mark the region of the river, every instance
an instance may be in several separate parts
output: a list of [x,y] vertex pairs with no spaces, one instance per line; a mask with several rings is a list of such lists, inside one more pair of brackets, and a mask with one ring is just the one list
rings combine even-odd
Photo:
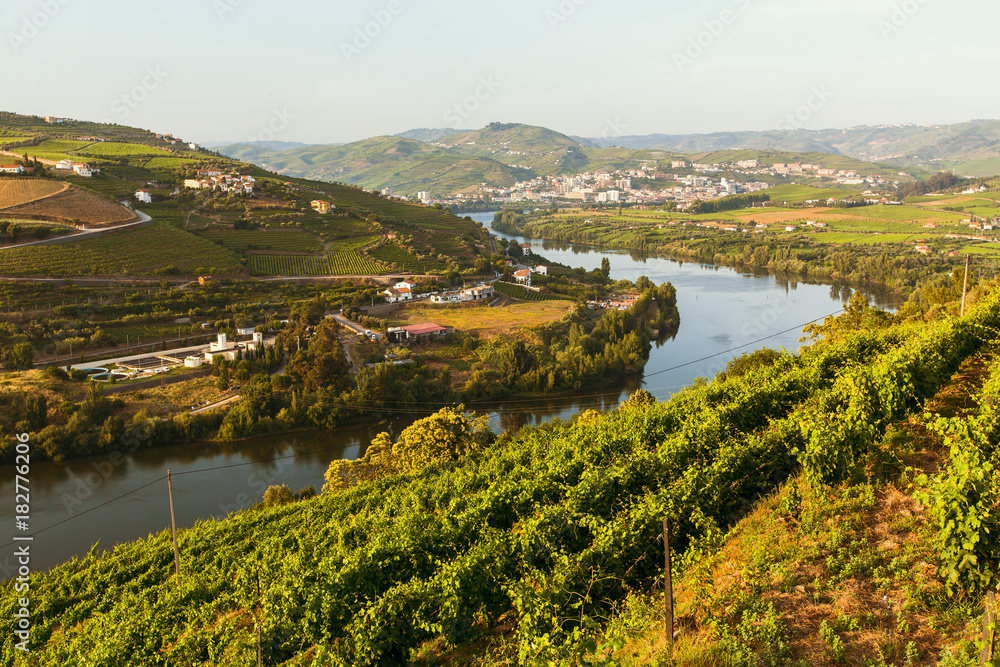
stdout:
[[[36,572],[88,552],[96,542],[102,550],[170,528],[165,471],[172,471],[178,528],[190,526],[201,518],[220,517],[259,501],[268,485],[286,484],[295,491],[311,484],[319,491],[329,462],[337,458],[357,458],[376,433],[384,430],[396,434],[419,414],[374,423],[348,426],[329,433],[278,435],[230,445],[197,444],[144,450],[122,460],[104,455],[54,463],[37,461],[30,467],[31,513],[29,534],[40,531],[32,544],[32,567]],[[603,257],[609,257],[612,278],[635,280],[644,275],[656,283],[671,281],[677,289],[681,324],[677,337],[653,348],[643,379],[559,398],[515,399],[498,405],[478,406],[481,412],[489,412],[494,430],[569,417],[584,409],[611,409],[641,385],[662,400],[701,377],[712,377],[734,356],[763,347],[798,349],[802,326],[838,311],[850,292],[838,287],[789,282],[767,275],[755,275],[720,267],[655,258],[634,257],[626,253],[563,243],[521,239],[549,261],[590,270],[600,268]],[[14,466],[3,466],[0,472],[0,525],[14,529]],[[0,579],[10,577],[16,569],[12,545],[0,549]],[[494,214],[483,213],[470,216],[489,226]],[[885,307],[897,305],[889,298],[878,302]]]

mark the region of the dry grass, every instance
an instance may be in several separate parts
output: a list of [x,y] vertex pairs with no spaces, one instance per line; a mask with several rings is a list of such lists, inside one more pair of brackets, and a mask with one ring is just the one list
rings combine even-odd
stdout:
[[460,331],[474,334],[481,338],[487,339],[503,334],[515,333],[527,327],[532,327],[560,320],[572,310],[575,304],[567,301],[546,301],[542,302],[520,303],[492,309],[484,305],[470,306],[432,306],[424,304],[409,305],[393,314],[390,319],[391,326],[403,326],[431,322]]
[[[824,207],[778,212],[760,212],[754,211],[739,215],[738,217],[745,221],[753,220],[760,224],[767,225],[784,223],[796,221],[814,220],[822,214],[825,214],[833,209]],[[766,211],[766,209],[760,209],[760,211]]]
[[215,386],[215,378],[210,376],[202,376],[161,388],[149,388],[117,394],[126,404],[124,418],[144,410],[151,416],[168,417],[179,412],[185,412],[190,405],[198,405],[217,398],[221,394]]
[[69,188],[69,184],[46,180],[36,180],[19,178],[15,179],[7,178],[0,180],[0,209],[23,205],[64,191]]

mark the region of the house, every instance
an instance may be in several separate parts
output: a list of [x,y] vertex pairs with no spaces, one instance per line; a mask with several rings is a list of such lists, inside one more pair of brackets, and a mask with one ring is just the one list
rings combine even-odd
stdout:
[[455,291],[451,291],[432,295],[430,301],[434,304],[439,304],[462,303],[462,296],[460,292]]
[[519,284],[525,285],[531,287],[531,270],[519,270],[521,271],[514,272],[513,276],[516,282]]
[[198,170],[197,175],[199,179],[205,178],[209,178],[213,177],[222,176],[222,172],[219,170],[211,170]]
[[331,212],[335,207],[332,203],[322,200],[315,200],[311,202],[312,208],[318,212],[322,214],[327,214]]
[[524,256],[530,256],[532,253],[532,247],[528,244],[520,244],[520,247]]
[[74,164],[72,160],[63,160],[56,163],[55,168],[58,170],[72,170]]
[[914,248],[919,254],[928,255],[930,252],[930,247],[926,245],[918,245]]
[[413,296],[412,290],[408,288],[397,289],[396,287],[386,289],[383,293],[388,303],[397,303],[412,300]]
[[548,266],[541,265],[534,268],[534,272],[540,275],[547,276],[548,274]]
[[409,280],[405,280],[395,283],[394,287],[399,290],[406,289],[413,291],[417,285],[415,281]]
[[460,292],[463,301],[476,301],[487,300],[491,298],[495,295],[495,289],[493,285],[481,285],[476,287],[465,289]]
[[447,333],[448,329],[434,323],[427,323],[423,324],[415,325],[399,328],[389,328],[387,333],[390,341],[398,343],[425,342],[443,336]]
[[150,190],[140,189],[135,194],[136,199],[141,203],[150,204],[152,203],[152,194]]
[[52,116],[46,116],[44,119],[46,123],[51,124],[60,124],[64,123],[66,119]]
[[0,165],[0,173],[13,174],[24,174],[24,169],[22,165]]
[[231,361],[235,361],[239,348],[229,343],[227,339],[227,334],[218,334],[216,342],[210,343],[209,350],[205,352],[205,360],[210,363],[213,363],[217,357],[221,357]]
[[788,232],[793,232],[797,230],[797,227],[795,226],[786,226],[785,231]]
[[200,146],[196,143],[189,143],[188,146],[190,150],[195,151],[199,150]]
[[102,170],[85,163],[74,163],[73,170],[76,174],[82,177],[92,177],[100,174]]

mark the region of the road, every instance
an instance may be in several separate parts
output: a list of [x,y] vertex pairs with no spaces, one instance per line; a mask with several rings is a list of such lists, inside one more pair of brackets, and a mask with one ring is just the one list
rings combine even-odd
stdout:
[[135,209],[135,211],[133,211],[141,218],[137,221],[111,227],[106,227],[90,229],[86,229],[78,233],[54,238],[0,247],[0,250],[6,250],[39,245],[48,245],[81,240],[91,237],[126,230],[130,228],[144,226],[152,222],[152,218],[148,215]]
[[220,408],[238,401],[240,397],[239,393],[236,394],[206,406],[192,410],[190,414],[194,415],[206,412]]

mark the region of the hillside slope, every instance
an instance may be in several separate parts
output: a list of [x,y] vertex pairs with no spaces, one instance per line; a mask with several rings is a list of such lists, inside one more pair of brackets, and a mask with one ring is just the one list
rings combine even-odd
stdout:
[[[980,611],[972,601],[996,579],[987,562],[963,559],[962,543],[979,556],[991,545],[974,520],[963,523],[960,534],[926,538],[935,550],[911,553],[961,568],[952,582],[954,605],[938,597],[944,584],[933,563],[915,563],[920,576],[909,575],[909,561],[857,539],[866,512],[892,499],[882,481],[912,475],[905,462],[917,451],[898,435],[900,424],[914,419],[966,363],[995,343],[1000,317],[1000,293],[995,284],[978,291],[965,319],[941,313],[934,321],[903,322],[866,310],[826,323],[831,340],[795,356],[781,354],[731,368],[728,376],[682,392],[666,403],[653,404],[639,396],[612,414],[586,413],[573,422],[526,430],[447,463],[357,484],[332,474],[337,490],[315,499],[274,509],[260,508],[199,525],[180,536],[184,583],[174,584],[169,533],[118,547],[112,556],[74,561],[32,579],[36,665],[64,665],[84,654],[97,665],[243,664],[254,659],[256,629],[260,627],[266,664],[306,665],[479,664],[607,664],[612,654],[630,649],[621,638],[643,633],[651,616],[641,602],[662,575],[662,519],[670,519],[676,578],[686,577],[701,608],[681,599],[683,636],[693,623],[707,633],[680,665],[826,664],[809,644],[795,643],[799,632],[813,632],[814,615],[777,613],[766,574],[778,562],[801,563],[804,571],[786,571],[782,580],[811,592],[819,605],[866,573],[913,581],[912,599],[949,608],[943,639],[930,644],[920,606],[846,611],[840,625],[820,630],[834,663],[843,664],[850,631],[893,623],[895,647],[863,648],[876,665],[920,665],[924,648],[956,645]],[[997,445],[995,402],[982,398],[975,447],[956,441],[955,463],[927,483],[992,526],[998,521],[995,489],[976,498],[967,483],[989,471],[983,460]],[[742,571],[712,572],[745,563],[740,553],[724,562],[726,534],[739,539],[768,508],[824,529],[826,546],[783,561],[796,548],[758,532],[745,552],[764,554]],[[10,583],[0,589],[5,665],[11,663],[16,596]],[[950,504],[938,504],[929,513],[946,527]],[[637,664],[667,664],[655,646]],[[780,490],[789,500],[781,509],[762,499]],[[812,567],[822,557],[834,579]],[[954,439],[964,437],[954,424],[944,426]],[[916,510],[908,501],[895,503],[896,510]],[[712,603],[712,590],[725,594]]]

